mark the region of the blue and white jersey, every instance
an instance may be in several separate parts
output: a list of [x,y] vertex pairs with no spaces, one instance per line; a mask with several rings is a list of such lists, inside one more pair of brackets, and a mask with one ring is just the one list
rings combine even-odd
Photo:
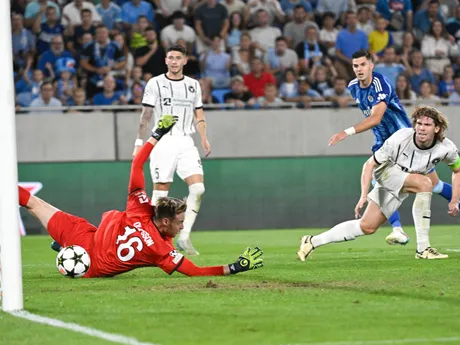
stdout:
[[380,124],[372,128],[375,138],[375,142],[371,149],[374,152],[379,149],[390,136],[400,129],[413,127],[411,122],[399,100],[394,89],[386,77],[379,73],[374,72],[372,76],[372,81],[369,87],[365,88],[360,87],[357,77],[349,83],[348,88],[358,106],[366,117],[370,117],[372,108],[377,104],[384,101],[387,107]]

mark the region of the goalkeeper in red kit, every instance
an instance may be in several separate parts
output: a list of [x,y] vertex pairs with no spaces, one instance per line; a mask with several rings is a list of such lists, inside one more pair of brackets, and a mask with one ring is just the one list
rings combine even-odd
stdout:
[[174,125],[177,119],[169,115],[165,115],[160,120],[157,128],[133,159],[128,190],[129,194],[125,211],[112,210],[104,213],[98,228],[82,218],[63,212],[19,187],[19,204],[24,207],[43,224],[53,239],[63,246],[78,245],[84,248],[90,255],[91,265],[85,277],[109,277],[142,267],[156,266],[171,275],[174,271],[190,276],[218,276],[238,273],[262,267],[262,250],[258,247],[246,249],[235,262],[229,265],[204,267],[197,267],[189,260],[175,250],[171,240],[183,229],[184,215],[187,206],[183,200],[166,197],[159,199],[156,206],[152,206],[149,198],[145,192],[143,166],[155,145]]

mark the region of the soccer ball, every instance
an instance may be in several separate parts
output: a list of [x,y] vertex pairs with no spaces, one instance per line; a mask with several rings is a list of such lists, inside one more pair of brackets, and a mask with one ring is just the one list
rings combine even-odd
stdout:
[[67,277],[74,278],[81,277],[89,270],[90,264],[90,257],[84,248],[76,245],[72,245],[64,248],[58,253],[56,260],[56,264],[58,269],[61,274]]

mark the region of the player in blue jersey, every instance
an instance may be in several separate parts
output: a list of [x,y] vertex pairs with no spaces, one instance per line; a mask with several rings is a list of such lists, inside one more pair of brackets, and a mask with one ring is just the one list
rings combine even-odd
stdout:
[[[377,151],[390,136],[401,128],[410,128],[412,125],[404,109],[400,103],[395,91],[386,77],[373,71],[374,66],[371,55],[367,50],[359,50],[352,55],[352,65],[356,78],[349,83],[348,88],[360,109],[365,114],[365,119],[356,125],[334,135],[329,139],[329,146],[334,145],[352,135],[372,129],[375,137],[375,142],[372,148],[373,152]],[[386,239],[387,243],[392,244],[406,244],[409,239],[402,229],[399,214],[397,210],[389,220],[393,228],[392,232]],[[440,180],[434,169],[427,176],[431,179],[433,186],[433,192],[441,195],[450,202],[452,195],[452,186]],[[367,196],[362,196],[360,202],[365,202]]]

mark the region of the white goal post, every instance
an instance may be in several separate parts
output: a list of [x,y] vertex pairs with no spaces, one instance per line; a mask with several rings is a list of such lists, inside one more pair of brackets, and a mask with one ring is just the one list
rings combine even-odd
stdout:
[[18,184],[17,161],[15,116],[14,90],[11,24],[10,1],[2,1],[3,9],[0,13],[0,66],[2,71],[2,77],[0,81],[0,107],[4,107],[0,113],[0,162],[1,170],[0,181],[0,274],[1,278],[0,293],[3,312],[23,310],[22,270],[21,263],[21,251],[18,212]]

